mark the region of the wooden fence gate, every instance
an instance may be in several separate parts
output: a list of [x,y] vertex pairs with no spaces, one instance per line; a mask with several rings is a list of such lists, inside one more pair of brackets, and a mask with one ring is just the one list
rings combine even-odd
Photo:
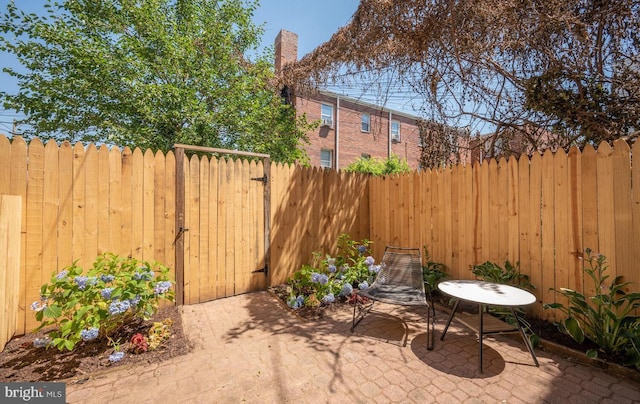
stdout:
[[[270,155],[177,144],[174,148],[176,157],[176,303],[181,304],[194,304],[264,289],[268,286],[269,268],[270,189]],[[211,154],[252,157],[252,160],[216,158],[207,156]],[[186,150],[200,153],[187,157]]]

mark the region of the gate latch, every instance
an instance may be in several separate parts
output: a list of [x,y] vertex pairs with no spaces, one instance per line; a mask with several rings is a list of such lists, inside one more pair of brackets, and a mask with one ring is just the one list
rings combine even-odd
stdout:
[[266,174],[261,177],[250,178],[254,181],[259,181],[266,185],[268,178]]

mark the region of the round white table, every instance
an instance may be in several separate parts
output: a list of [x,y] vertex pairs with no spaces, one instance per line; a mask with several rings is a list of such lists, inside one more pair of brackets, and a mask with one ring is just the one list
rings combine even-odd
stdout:
[[[456,302],[440,339],[443,340],[461,300],[479,304],[479,328],[463,322],[467,326],[477,332],[479,337],[479,369],[482,373],[483,335],[488,334],[512,332],[520,332],[525,344],[531,355],[537,367],[539,364],[529,340],[526,335],[514,308],[531,304],[536,301],[536,297],[528,291],[513,286],[474,280],[455,280],[451,281],[445,281],[438,284],[438,289],[455,298]],[[504,323],[504,328],[494,328],[490,330],[485,330],[483,318],[483,313],[487,305],[508,307],[516,320],[518,326],[514,327]]]

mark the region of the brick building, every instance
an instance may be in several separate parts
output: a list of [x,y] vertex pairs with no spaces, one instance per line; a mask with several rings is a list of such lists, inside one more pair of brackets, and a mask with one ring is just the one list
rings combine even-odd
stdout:
[[[361,157],[387,158],[392,154],[406,160],[412,169],[418,169],[420,153],[418,122],[419,118],[414,116],[327,91],[321,91],[312,95],[296,95],[294,89],[290,99],[299,115],[306,114],[308,121],[321,121],[321,126],[316,130],[307,134],[310,142],[306,149],[312,165],[339,169],[347,166]],[[297,60],[297,48],[298,38],[297,34],[281,29],[275,40],[275,68],[278,73],[284,65]]]

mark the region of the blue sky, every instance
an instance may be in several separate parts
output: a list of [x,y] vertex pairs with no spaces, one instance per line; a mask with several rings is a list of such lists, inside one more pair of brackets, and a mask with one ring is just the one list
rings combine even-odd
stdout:
[[[335,31],[349,22],[359,3],[359,0],[325,0],[321,1],[311,0],[262,0],[254,15],[254,21],[258,24],[264,24],[264,34],[262,42],[262,47],[268,47],[273,45],[274,40],[281,28],[298,34],[298,49],[300,58],[328,40]],[[18,7],[28,12],[44,13],[45,0],[14,0]],[[0,108],[0,133],[10,133],[13,119],[20,117],[13,111],[6,111]],[[0,90],[10,93],[16,93],[18,89],[17,84],[13,78],[0,72]],[[0,53],[0,67],[12,67],[16,69],[20,66],[12,56],[5,53]],[[9,0],[0,0],[0,12],[4,12]]]

